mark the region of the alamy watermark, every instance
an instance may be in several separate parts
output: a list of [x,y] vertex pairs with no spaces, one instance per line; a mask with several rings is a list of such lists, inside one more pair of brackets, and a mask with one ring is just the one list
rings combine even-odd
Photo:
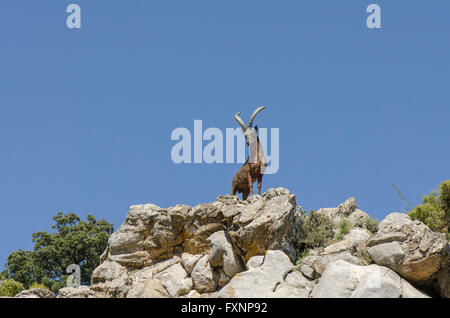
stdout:
[[[193,135],[188,128],[180,127],[174,129],[171,134],[171,140],[178,142],[171,148],[171,158],[174,164],[201,164],[246,163],[246,149],[249,148],[249,154],[248,158],[251,163],[255,161],[256,143],[259,142],[266,159],[267,165],[263,174],[274,174],[278,172],[279,168],[279,128],[270,128],[270,154],[268,151],[268,128],[259,128],[257,132],[260,138],[256,138],[256,128],[251,131],[255,134],[255,138],[246,138],[240,128],[226,128],[224,133],[219,128],[211,127],[203,131],[203,120],[194,120]],[[204,146],[204,141],[209,142]]]
[[[69,14],[66,20],[66,24],[67,28],[72,29],[81,29],[81,7],[77,4],[69,4],[66,9],[66,13],[70,13]],[[366,8],[366,12],[371,14],[366,18],[366,24],[368,28],[373,29],[381,29],[381,7],[377,4],[371,4]]]
[[75,264],[71,264],[67,267],[66,272],[68,274],[72,274],[67,277],[66,283],[67,287],[72,287],[76,288],[80,287],[81,283],[81,270],[79,265]]

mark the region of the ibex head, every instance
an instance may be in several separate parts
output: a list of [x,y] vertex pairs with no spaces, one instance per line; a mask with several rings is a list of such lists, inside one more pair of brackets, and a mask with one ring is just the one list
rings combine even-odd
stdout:
[[247,145],[255,145],[257,142],[257,133],[258,127],[253,128],[252,125],[253,125],[253,121],[257,114],[266,108],[267,107],[263,106],[256,109],[250,118],[248,127],[246,126],[244,122],[239,116],[242,113],[238,112],[238,113],[234,115],[234,117],[241,127],[245,137]]

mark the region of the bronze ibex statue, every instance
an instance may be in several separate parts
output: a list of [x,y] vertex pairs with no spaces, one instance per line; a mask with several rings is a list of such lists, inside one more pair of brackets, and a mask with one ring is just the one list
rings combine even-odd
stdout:
[[260,196],[262,179],[267,163],[259,141],[257,134],[258,127],[252,128],[253,122],[256,115],[265,108],[264,106],[256,109],[250,118],[248,128],[239,116],[240,112],[234,115],[234,117],[241,127],[245,137],[247,145],[249,146],[249,156],[246,162],[237,172],[232,181],[232,185],[231,194],[242,193],[243,200],[246,200],[249,194],[253,195],[253,184],[257,179],[258,183],[258,194]]

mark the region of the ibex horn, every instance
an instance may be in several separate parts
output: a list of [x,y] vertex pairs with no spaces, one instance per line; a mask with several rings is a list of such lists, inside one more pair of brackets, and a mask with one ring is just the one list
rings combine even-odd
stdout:
[[243,131],[246,131],[247,129],[247,128],[245,124],[241,118],[238,116],[242,113],[240,112],[239,112],[235,114],[234,117],[236,120],[240,125]]
[[254,112],[250,118],[249,123],[249,128],[251,128],[253,123],[254,118],[255,118],[258,113],[266,108],[267,107],[263,106],[258,108],[254,111]]

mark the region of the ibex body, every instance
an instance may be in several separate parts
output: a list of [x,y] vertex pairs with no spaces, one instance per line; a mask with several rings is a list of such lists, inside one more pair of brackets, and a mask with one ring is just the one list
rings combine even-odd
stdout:
[[240,125],[250,149],[250,153],[245,164],[241,167],[233,178],[232,185],[231,194],[242,193],[243,200],[246,200],[249,194],[253,195],[253,183],[258,180],[258,194],[261,195],[261,187],[263,175],[267,164],[264,154],[257,135],[257,126],[252,128],[253,121],[256,115],[266,107],[259,107],[251,116],[248,127],[245,124],[239,116],[240,112],[234,116],[236,120]]

